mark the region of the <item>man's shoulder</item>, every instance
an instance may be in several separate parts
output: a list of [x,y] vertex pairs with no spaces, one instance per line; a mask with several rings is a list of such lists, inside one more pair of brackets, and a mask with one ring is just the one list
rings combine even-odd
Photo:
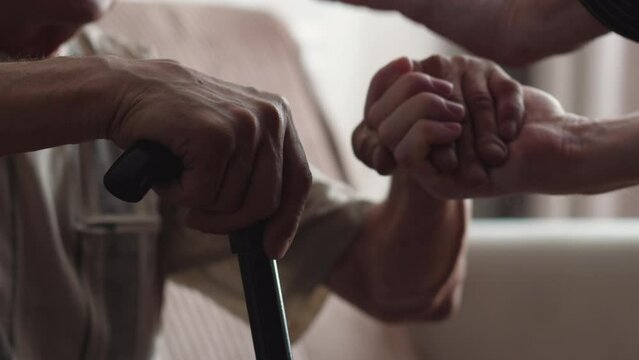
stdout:
[[87,25],[80,30],[71,40],[64,44],[59,53],[64,56],[80,56],[103,55],[110,55],[128,58],[139,59],[150,59],[156,57],[155,52],[152,48],[143,44],[119,35],[107,33],[95,25]]

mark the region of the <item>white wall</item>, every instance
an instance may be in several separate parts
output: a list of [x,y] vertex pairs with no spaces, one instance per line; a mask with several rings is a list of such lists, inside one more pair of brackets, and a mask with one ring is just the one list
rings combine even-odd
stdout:
[[[368,196],[379,198],[385,195],[387,180],[377,176],[359,164],[351,153],[350,144],[350,135],[353,128],[361,119],[362,110],[369,80],[376,70],[394,58],[405,55],[415,58],[423,58],[446,49],[446,45],[422,27],[409,22],[397,14],[376,12],[321,0],[186,0],[194,2],[243,6],[262,9],[273,13],[284,21],[300,44],[304,58],[317,92],[338,137],[338,143],[354,169],[353,177],[358,187]],[[141,1],[159,1],[157,0],[137,0]]]

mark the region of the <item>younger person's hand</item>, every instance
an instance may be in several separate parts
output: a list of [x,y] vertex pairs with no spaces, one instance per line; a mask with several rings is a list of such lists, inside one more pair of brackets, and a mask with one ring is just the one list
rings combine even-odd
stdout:
[[[355,131],[352,138],[355,153],[360,160],[383,175],[391,174],[397,167],[397,158],[393,151],[398,146],[402,148],[408,146],[410,141],[417,141],[412,137],[420,137],[420,157],[424,161],[433,149],[443,169],[453,170],[458,166],[454,152],[446,152],[435,150],[434,146],[448,146],[452,151],[452,146],[462,133],[462,123],[465,114],[464,107],[460,104],[447,99],[454,94],[453,84],[416,71],[420,67],[406,58],[402,58],[392,62],[380,70],[372,80],[365,109],[365,118]],[[411,136],[405,136],[410,132]]]
[[[468,187],[480,186],[488,180],[488,168],[502,165],[508,156],[508,142],[516,137],[523,122],[524,105],[521,87],[497,66],[490,62],[468,57],[450,58],[435,56],[421,62],[412,62],[405,58],[394,61],[379,71],[372,80],[366,107],[364,120],[355,131],[353,138],[355,153],[365,164],[383,174],[390,174],[399,166],[408,170],[426,162],[439,173],[453,174]],[[463,127],[458,126],[460,121],[464,123]]]

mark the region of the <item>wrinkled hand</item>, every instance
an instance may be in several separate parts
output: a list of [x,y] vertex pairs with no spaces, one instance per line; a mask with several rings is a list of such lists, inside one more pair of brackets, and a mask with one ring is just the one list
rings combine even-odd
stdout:
[[[444,198],[467,198],[488,197],[526,193],[543,193],[552,194],[571,193],[570,184],[563,174],[576,172],[569,167],[577,166],[579,143],[577,127],[583,119],[565,112],[557,100],[546,93],[533,88],[524,88],[524,99],[526,111],[524,118],[524,124],[518,137],[510,145],[510,154],[506,163],[498,167],[488,170],[488,180],[477,186],[471,186],[461,177],[440,172],[427,162],[415,163],[410,166],[410,172],[422,186],[436,196]],[[472,141],[468,138],[461,141]]]
[[179,181],[155,189],[166,202],[189,208],[187,225],[203,232],[226,234],[267,219],[264,248],[268,256],[279,258],[284,255],[295,233],[311,183],[311,177],[305,155],[294,128],[286,101],[281,97],[221,81],[182,66],[172,61],[130,61],[111,58],[106,60],[119,78],[120,96],[116,114],[106,127],[105,137],[126,148],[138,139],[147,139],[164,145],[182,159],[185,170]]
[[[521,87],[493,63],[470,57],[457,57],[450,59],[440,56],[434,56],[424,61],[412,63],[406,59],[396,60],[379,71],[372,80],[365,112],[365,119],[354,132],[353,139],[354,150],[359,159],[382,174],[391,174],[398,165],[406,170],[427,160],[440,173],[453,174],[469,186],[477,186],[487,181],[487,168],[501,165],[508,158],[508,147],[505,142],[515,139],[523,122],[524,107]],[[464,121],[463,128],[455,123]]]
[[[435,180],[433,186],[441,197],[459,197],[458,193],[465,197],[480,197],[527,193],[564,194],[574,193],[570,178],[564,175],[577,173],[581,151],[580,128],[588,119],[566,112],[555,98],[540,90],[525,86],[524,91],[525,109],[524,124],[517,139],[510,144],[510,155],[506,163],[489,171],[489,180],[483,185],[464,194],[450,179]],[[422,178],[425,180],[431,176],[425,168]]]

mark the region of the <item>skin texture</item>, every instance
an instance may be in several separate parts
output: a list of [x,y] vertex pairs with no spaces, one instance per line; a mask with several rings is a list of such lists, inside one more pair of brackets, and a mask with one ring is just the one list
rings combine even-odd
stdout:
[[[488,178],[485,168],[501,165],[508,157],[508,142],[516,138],[523,123],[524,107],[521,86],[494,64],[477,58],[434,56],[420,62],[412,62],[404,58],[392,62],[378,72],[372,81],[371,91],[380,93],[378,100],[370,103],[365,118],[352,135],[355,154],[365,163],[384,175],[390,173],[399,165],[406,167],[429,158],[438,171],[444,173],[456,173],[469,184],[480,184]],[[418,151],[409,151],[418,143],[425,146]]]
[[[125,149],[137,139],[154,140],[166,146],[183,160],[186,170],[179,182],[154,189],[169,203],[189,208],[188,224],[191,228],[211,233],[228,233],[268,218],[264,243],[265,252],[274,259],[283,257],[293,239],[311,183],[311,177],[303,150],[291,121],[291,116],[286,101],[281,97],[215,79],[170,61],[132,61],[114,58],[99,57],[88,59],[56,59],[25,63],[2,63],[0,85],[6,90],[1,98],[3,123],[1,155],[103,138],[109,139]],[[0,13],[0,51],[11,58],[37,58],[49,56],[84,24],[97,19],[114,3],[110,0],[29,0],[5,2]]]
[[[448,80],[460,79],[461,70],[442,81],[420,71],[423,64],[401,57],[380,70],[372,79],[364,112],[364,119],[353,135],[353,148],[357,156],[365,163],[382,174],[393,174],[392,185],[387,201],[371,208],[366,224],[350,249],[333,271],[329,284],[333,290],[377,318],[392,322],[442,319],[448,317],[458,305],[464,276],[465,230],[467,219],[464,203],[458,200],[446,200],[435,195],[422,185],[409,169],[399,166],[392,148],[402,142],[402,130],[416,129],[423,137],[418,150],[420,159],[428,158],[428,149],[441,146],[431,153],[445,171],[454,171],[458,164],[453,142],[462,136],[464,120],[472,127],[471,116],[466,116],[461,89]],[[491,125],[483,134],[507,148],[497,131],[495,114],[508,115],[507,119],[515,125],[514,133],[507,134],[508,139],[515,137],[523,120],[499,108],[491,108],[491,119],[480,113]],[[478,61],[463,67],[468,75],[467,89],[472,90],[476,84],[480,84],[494,68],[493,64]],[[507,103],[522,104],[521,92],[495,92],[495,99]],[[420,121],[418,127],[401,124],[414,117]],[[507,149],[496,158],[491,158],[498,163],[506,159]]]
[[[294,128],[286,101],[278,96],[215,79],[171,61],[144,61],[105,57],[88,57],[0,63],[0,156],[104,138],[124,148],[142,138],[159,142],[183,159],[186,170],[178,182],[155,189],[166,202],[189,208],[188,226],[205,232],[227,233],[268,218],[264,245],[267,255],[277,259],[284,256],[296,230],[312,180],[304,154]],[[353,244],[336,266],[328,281],[332,288],[366,312],[387,321],[438,319],[449,315],[460,292],[463,270],[466,206],[460,201],[441,200],[432,196],[407,174],[398,172],[393,179],[393,189],[385,201],[370,207]],[[83,24],[98,18],[112,3],[78,0],[30,0],[3,4],[0,13],[0,51],[14,58],[30,58],[48,56]],[[439,91],[453,88],[441,80]],[[372,92],[370,104],[383,94]],[[356,286],[365,278],[366,286]]]
[[458,200],[447,200],[424,182],[424,178],[414,168],[425,163],[438,171],[463,180],[464,184],[482,182],[487,180],[486,163],[496,167],[508,158],[508,142],[516,138],[523,123],[523,95],[521,87],[492,63],[474,58],[449,59],[441,57],[434,57],[418,63],[405,58],[397,59],[380,70],[372,79],[362,121],[353,134],[353,149],[360,160],[380,173],[393,175],[388,201],[371,209],[367,225],[334,271],[329,284],[334,291],[379,318],[389,322],[443,319],[450,315],[459,303],[464,274],[465,232],[468,215],[464,202]]
[[358,236],[332,271],[328,284],[333,291],[377,319],[393,323],[443,320],[451,316],[460,304],[465,275],[466,225],[469,220],[468,206],[464,202],[455,200],[442,200],[431,195],[405,171],[395,171],[388,200],[371,208]]
[[488,0],[484,1],[468,0],[337,0],[347,3],[382,10],[394,10],[419,23],[480,56],[491,59],[504,65],[515,66],[522,66],[551,55],[568,52],[601,35],[605,34],[608,30],[595,20],[577,0]]
[[[496,114],[523,114],[516,137],[509,142],[509,155],[507,161],[494,167],[484,165],[484,176],[479,180],[468,177],[467,168],[474,162],[461,154],[464,150],[481,145],[478,120],[464,123],[463,130],[442,127],[446,119],[440,119],[439,123],[423,118],[423,113],[406,112],[403,118],[387,117],[376,130],[357,128],[354,134],[356,153],[362,161],[380,172],[379,162],[369,160],[381,151],[376,147],[384,147],[397,161],[393,171],[407,173],[427,192],[437,198],[474,198],[526,193],[567,194],[591,194],[605,192],[639,184],[639,167],[633,159],[639,149],[636,139],[639,135],[639,125],[636,121],[637,115],[633,114],[617,119],[596,120],[566,112],[551,95],[534,88],[513,86],[512,81],[502,75],[499,69],[487,62],[484,73],[489,80],[498,74],[494,93]],[[435,62],[432,57],[421,64],[437,62],[437,67],[422,66],[421,71],[430,72],[431,77],[446,74],[447,79],[464,87],[462,79],[467,78],[468,71],[475,72],[473,62],[482,60],[465,58],[460,60],[437,57]],[[453,171],[443,171],[437,167],[429,151],[436,144],[446,143],[451,137],[456,139],[460,162],[458,169]],[[385,139],[383,124],[393,121],[391,141]],[[399,109],[414,101],[411,97],[405,97],[403,102],[397,100],[395,108]],[[419,98],[426,104],[433,104],[432,96]],[[388,92],[394,92],[400,79],[388,87]],[[446,100],[442,97],[436,105]],[[415,127],[424,123],[423,128]],[[389,170],[386,165],[381,170]]]
[[286,101],[278,96],[224,82],[189,69],[171,61],[134,61],[111,57],[95,57],[82,59],[62,58],[32,62],[5,63],[0,66],[0,82],[6,90],[0,101],[3,111],[0,121],[3,125],[1,155],[102,138],[109,139],[124,148],[139,139],[148,139],[164,145],[183,160],[185,170],[179,182],[156,189],[167,202],[189,208],[188,225],[195,229],[212,233],[228,233],[268,218],[265,234],[265,250],[271,257],[282,257],[293,238],[311,183],[311,177],[304,153],[292,124]]

